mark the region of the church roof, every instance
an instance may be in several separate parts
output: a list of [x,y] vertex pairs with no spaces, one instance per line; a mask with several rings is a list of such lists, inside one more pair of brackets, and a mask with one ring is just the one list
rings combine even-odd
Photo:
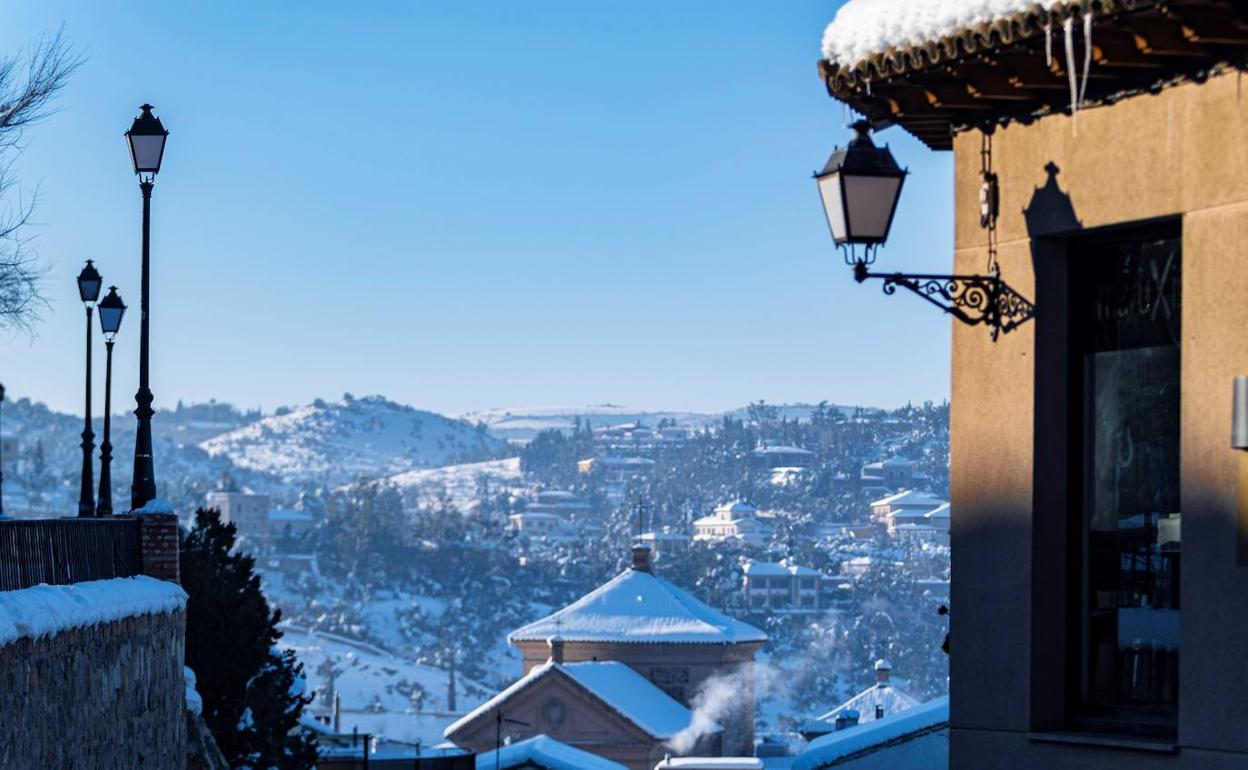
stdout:
[[[526,675],[447,727],[443,733],[447,737],[497,708],[538,680],[550,676],[563,675],[644,732],[656,739],[670,739],[690,726],[693,716],[689,710],[625,663],[610,661],[599,661],[559,664],[549,661],[534,668]],[[720,726],[714,725],[711,731],[723,730]]]
[[497,750],[477,754],[475,767],[485,770],[538,767],[548,770],[627,770],[625,766],[561,742],[542,734],[529,739],[508,745]]
[[728,644],[766,641],[767,635],[763,631],[714,609],[670,582],[647,571],[628,569],[575,602],[547,617],[513,631],[508,641],[545,641],[558,634],[569,642]]

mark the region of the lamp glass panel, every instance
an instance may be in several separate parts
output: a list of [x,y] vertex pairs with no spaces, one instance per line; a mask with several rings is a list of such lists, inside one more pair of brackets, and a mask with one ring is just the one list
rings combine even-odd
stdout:
[[101,280],[79,279],[78,284],[80,292],[80,299],[84,302],[95,302],[98,298],[102,281]]
[[902,176],[859,176],[845,175],[845,191],[847,216],[850,234],[855,241],[882,241],[887,237],[896,200],[902,180]]
[[164,145],[167,137],[163,135],[136,135],[132,134],[128,137],[131,148],[136,173],[145,172],[157,172],[159,168]]
[[102,331],[107,334],[115,334],[119,329],[125,308],[123,307],[107,307],[101,306],[99,309],[100,323]]
[[833,173],[817,178],[826,217],[835,242],[843,243],[847,236],[844,207],[839,173]]

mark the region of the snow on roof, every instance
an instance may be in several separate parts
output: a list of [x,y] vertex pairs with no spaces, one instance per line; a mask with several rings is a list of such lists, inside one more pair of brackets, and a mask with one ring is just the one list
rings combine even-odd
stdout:
[[[600,661],[560,664],[549,661],[534,668],[527,674],[446,728],[443,735],[449,736],[503,704],[513,696],[545,676],[562,674],[652,737],[659,739],[667,739],[688,728],[693,718],[689,710],[626,664],[614,661]],[[719,725],[714,725],[713,731],[723,730]]]
[[828,766],[848,756],[914,738],[947,726],[949,718],[949,696],[942,696],[931,701],[869,723],[847,728],[815,739],[793,762],[791,770],[817,770]]
[[745,574],[751,576],[819,576],[819,572],[809,567],[770,562],[748,562],[743,569]]
[[945,519],[950,518],[950,503],[947,502],[924,514],[924,518],[935,519]]
[[848,0],[825,30],[822,41],[822,55],[828,62],[846,67],[852,67],[876,54],[942,40],[958,33],[1005,20],[1028,11],[1039,12],[1064,6],[1079,4],[1057,0],[923,0]]
[[551,615],[512,632],[508,641],[544,641],[559,633],[571,642],[664,643],[738,643],[766,641],[767,635],[762,631],[712,608],[670,582],[647,571],[628,569],[568,606]]
[[[804,727],[802,731],[813,733],[833,731],[837,716],[847,711],[855,711],[860,715],[859,724],[875,722],[876,706],[882,707],[885,719],[894,714],[915,708],[921,702],[885,681],[874,685],[852,697],[835,708],[813,720]],[[877,661],[876,668],[880,668],[879,664],[884,663],[887,667],[887,661]]]
[[168,613],[185,608],[187,596],[179,585],[146,576],[82,582],[66,585],[40,585],[18,590],[0,592],[0,647],[23,637],[36,639],[51,636],[69,629],[106,623],[144,614]]
[[763,770],[765,766],[763,760],[756,757],[683,757],[677,758],[667,757],[655,766],[655,770]]
[[906,490],[874,501],[869,504],[873,507],[885,505],[916,508],[921,507],[934,508],[944,505],[946,501],[931,495],[913,490]]
[[757,455],[780,454],[815,455],[815,453],[809,450],[793,446],[783,445],[778,446],[769,446],[754,450],[753,454]]
[[515,768],[536,766],[548,770],[626,770],[625,766],[561,742],[542,734],[529,739],[477,755],[476,766],[479,770],[493,770],[497,768]]
[[139,508],[130,512],[135,515],[156,514],[174,514],[175,510],[171,504],[159,497],[154,497]]

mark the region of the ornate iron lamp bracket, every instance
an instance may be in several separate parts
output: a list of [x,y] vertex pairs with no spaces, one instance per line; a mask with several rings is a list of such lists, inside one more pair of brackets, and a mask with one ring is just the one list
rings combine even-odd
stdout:
[[893,295],[899,287],[907,289],[968,325],[984,324],[989,328],[994,342],[1002,332],[1010,332],[1035,316],[1035,306],[1001,279],[995,267],[990,275],[947,275],[937,274],[871,273],[864,261],[854,262],[854,278],[860,283],[870,279],[881,279],[883,293]]

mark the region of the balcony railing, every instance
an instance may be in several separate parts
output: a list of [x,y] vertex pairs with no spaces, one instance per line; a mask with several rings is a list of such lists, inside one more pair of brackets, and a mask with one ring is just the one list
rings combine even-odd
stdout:
[[96,519],[78,518],[0,521],[0,591],[17,590],[40,584],[63,584],[138,575],[142,570],[140,523],[137,519],[117,517]]

